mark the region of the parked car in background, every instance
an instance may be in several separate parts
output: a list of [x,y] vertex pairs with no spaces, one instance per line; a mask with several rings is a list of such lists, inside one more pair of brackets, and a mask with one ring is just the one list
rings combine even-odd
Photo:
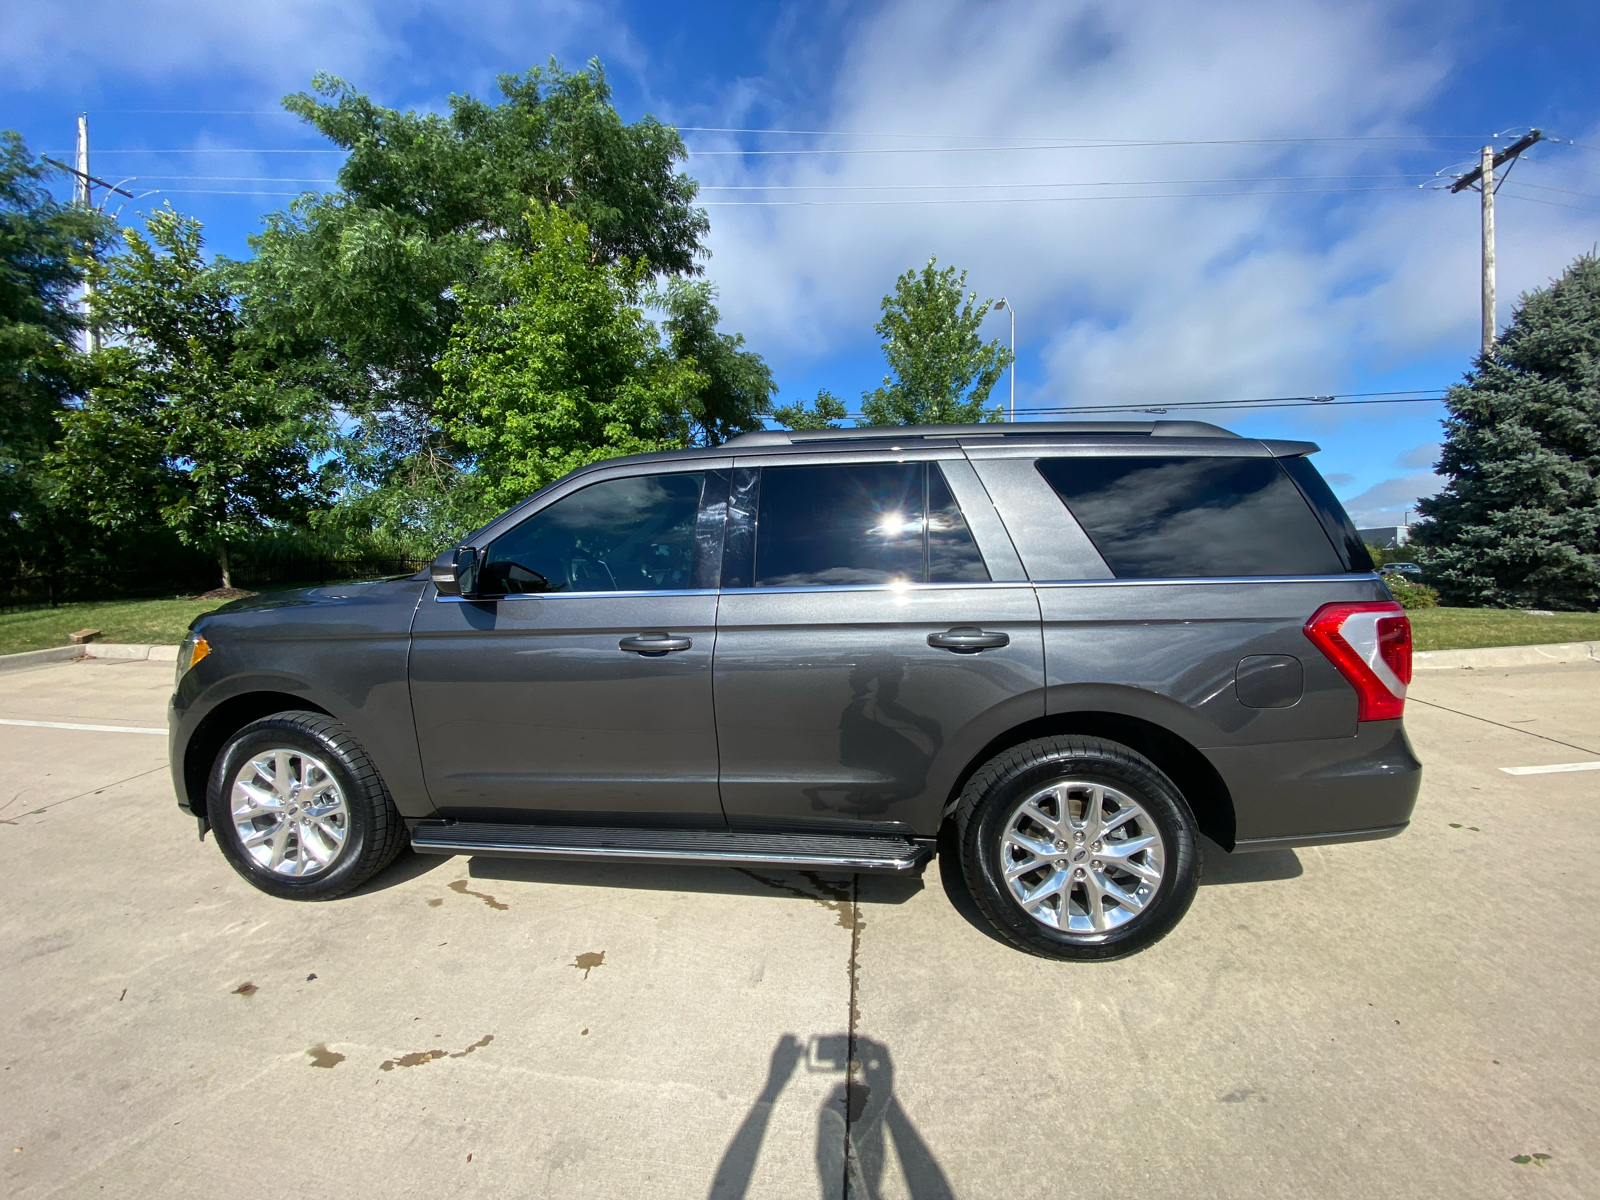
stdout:
[[171,711],[171,765],[179,799],[246,880],[276,897],[325,900],[359,886],[408,844],[422,853],[689,863],[891,872],[917,869],[948,826],[967,885],[993,927],[1020,948],[1056,958],[1106,959],[1149,946],[1183,917],[1200,879],[1203,837],[1230,853],[1385,837],[1405,829],[1421,779],[1401,721],[1412,655],[1409,624],[1302,442],[1256,441],[1202,423],[1153,421],[760,432],[718,446],[601,461],[561,479],[463,541],[418,576],[240,600],[197,620],[181,652]]
[[1383,564],[1379,569],[1380,574],[1389,575],[1401,575],[1413,580],[1420,580],[1423,573],[1422,568],[1417,564],[1409,562],[1392,562]]

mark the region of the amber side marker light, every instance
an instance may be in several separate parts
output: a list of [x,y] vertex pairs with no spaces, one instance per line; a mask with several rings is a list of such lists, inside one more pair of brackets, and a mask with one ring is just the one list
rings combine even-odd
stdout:
[[203,636],[197,635],[193,642],[186,669],[191,669],[212,652],[209,644]]
[[1305,635],[1355,688],[1358,698],[1358,721],[1390,720],[1402,718],[1407,686],[1412,678],[1412,632],[1408,616],[1397,602],[1326,603],[1314,613],[1304,626]]

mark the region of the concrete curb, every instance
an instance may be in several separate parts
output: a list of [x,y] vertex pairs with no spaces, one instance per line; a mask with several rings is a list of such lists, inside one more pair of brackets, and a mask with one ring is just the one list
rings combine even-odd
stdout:
[[1471,668],[1475,669],[1543,665],[1588,661],[1600,662],[1600,642],[1577,642],[1422,652],[1414,653],[1413,662],[1415,671]]
[[91,643],[83,645],[70,645],[0,656],[0,673],[56,663],[75,661],[86,657],[125,661],[176,661],[178,647],[174,645]]
[[175,662],[179,647],[174,645],[90,643],[82,647],[86,657],[139,661],[143,660]]
[[0,672],[19,670],[59,662],[72,661],[85,656],[87,647],[80,645],[70,645],[0,656]]

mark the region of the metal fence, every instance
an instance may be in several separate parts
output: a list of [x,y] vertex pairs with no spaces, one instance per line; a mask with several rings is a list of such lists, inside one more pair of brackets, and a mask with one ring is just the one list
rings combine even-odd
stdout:
[[[220,573],[216,564],[174,563],[152,568],[117,568],[71,572],[43,572],[0,579],[0,611],[42,608],[85,601],[194,596],[220,587]],[[426,561],[394,558],[349,559],[305,556],[277,558],[261,562],[239,561],[231,569],[233,587],[259,592],[294,587],[412,574],[428,565]]]

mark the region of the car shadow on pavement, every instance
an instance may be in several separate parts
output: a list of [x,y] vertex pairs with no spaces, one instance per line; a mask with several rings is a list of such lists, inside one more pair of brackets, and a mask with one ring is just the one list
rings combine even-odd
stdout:
[[[469,864],[469,875],[474,878],[580,886],[675,892],[725,894],[735,896],[770,896],[775,893],[825,903],[838,903],[852,900],[852,876],[848,873],[752,868],[683,866],[666,864],[581,862],[473,857]],[[870,904],[903,904],[924,889],[921,871],[906,875],[860,875],[861,886],[855,899]]]
[[419,853],[406,846],[391,864],[348,894],[350,898],[363,896],[399,886],[428,873],[447,863],[451,856]]
[[888,1149],[892,1143],[911,1200],[952,1200],[954,1194],[944,1172],[894,1093],[894,1062],[886,1045],[869,1038],[841,1033],[811,1038],[805,1045],[792,1034],[783,1034],[772,1051],[767,1079],[724,1152],[708,1192],[708,1200],[742,1200],[748,1193],[772,1113],[785,1086],[798,1070],[838,1076],[838,1082],[819,1108],[816,1123],[815,1161],[822,1200],[876,1200],[881,1194]]
[[[1252,882],[1264,882],[1295,879],[1304,873],[1303,866],[1292,848],[1232,855],[1208,839],[1202,837],[1203,869],[1200,883],[1201,887]],[[1010,947],[1010,943],[999,934],[982,914],[966,885],[960,866],[960,854],[953,823],[947,821],[938,838],[938,860],[940,881],[949,902],[966,921],[994,941]],[[868,900],[869,890],[863,876],[862,901]]]

